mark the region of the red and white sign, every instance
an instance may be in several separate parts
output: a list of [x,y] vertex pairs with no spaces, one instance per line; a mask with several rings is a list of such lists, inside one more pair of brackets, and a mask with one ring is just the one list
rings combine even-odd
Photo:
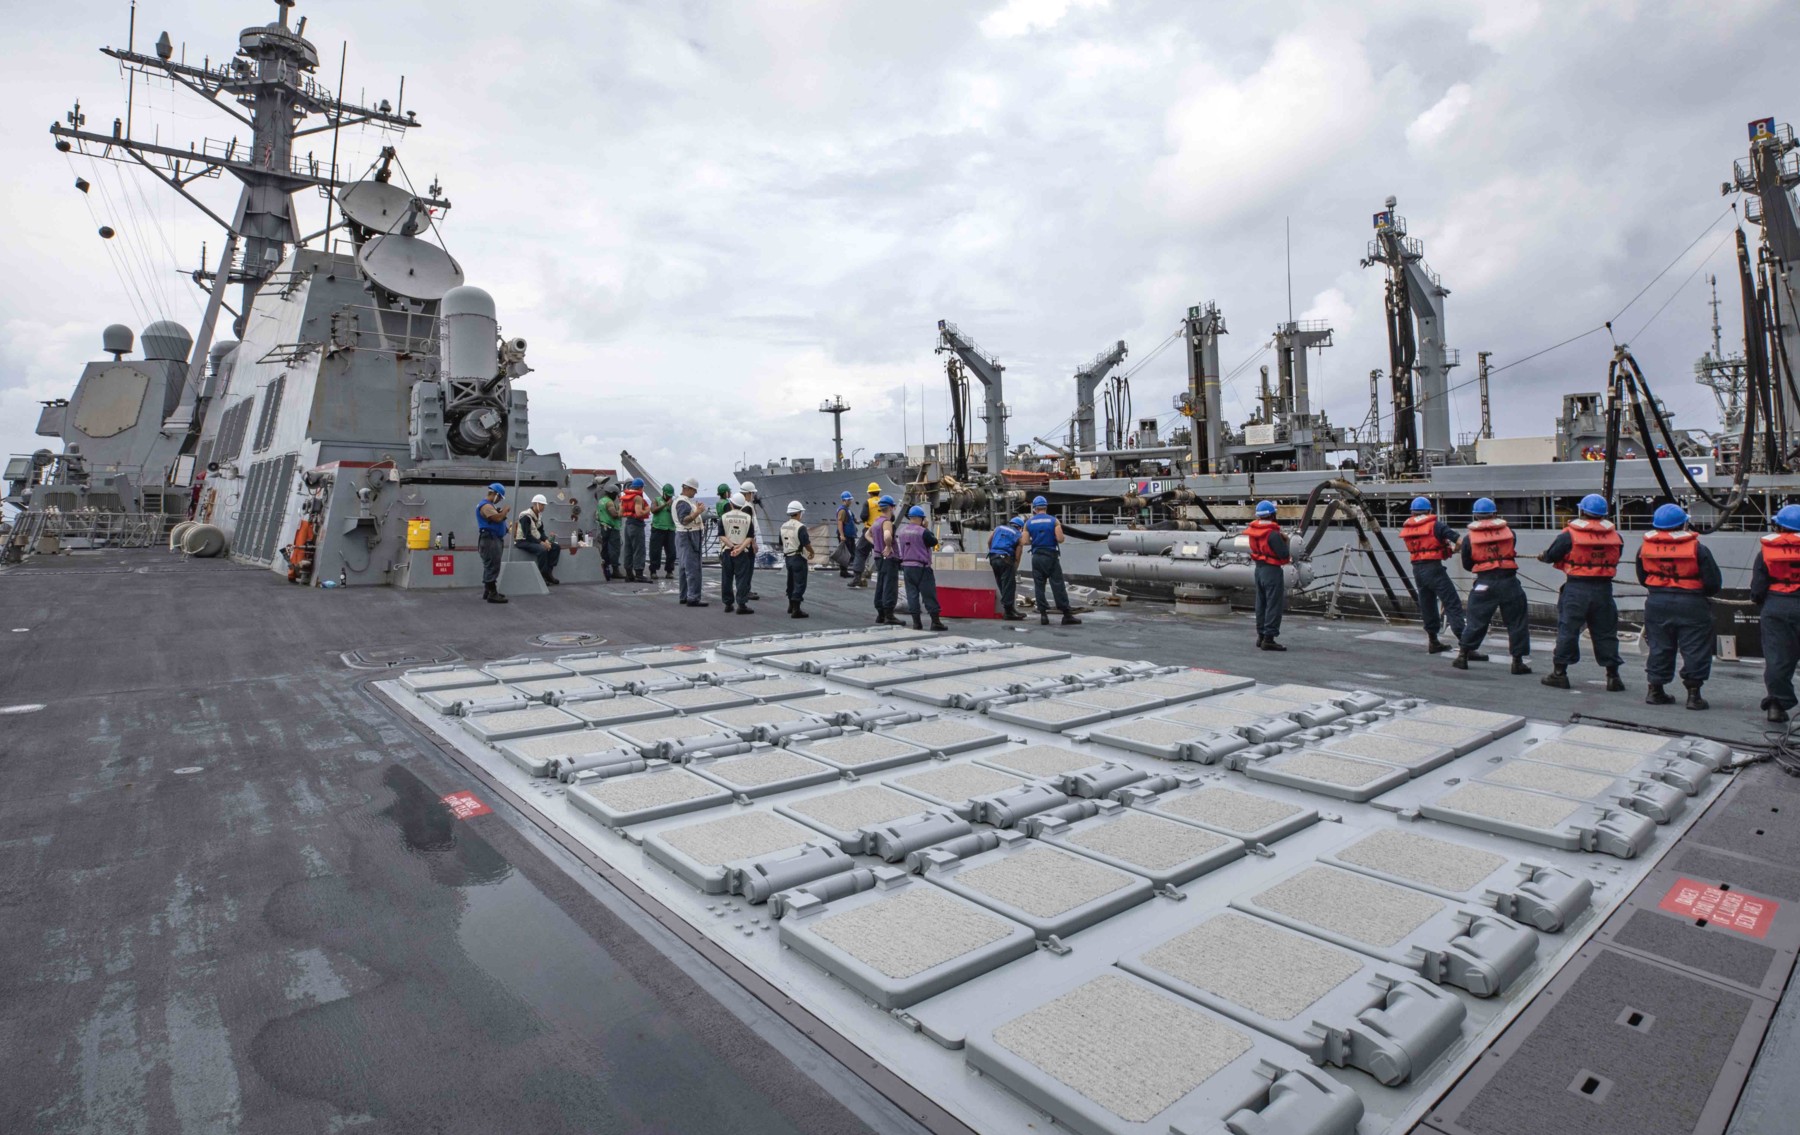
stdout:
[[463,791],[444,796],[441,801],[449,808],[456,819],[465,820],[478,816],[490,814],[492,810],[472,793],[467,791]]
[[1704,919],[1711,925],[1721,926],[1760,939],[1765,937],[1780,906],[1776,900],[1721,888],[1681,876],[1658,905],[1661,910],[1696,919]]
[[431,557],[432,575],[453,575],[455,567],[454,556],[450,554],[435,554]]

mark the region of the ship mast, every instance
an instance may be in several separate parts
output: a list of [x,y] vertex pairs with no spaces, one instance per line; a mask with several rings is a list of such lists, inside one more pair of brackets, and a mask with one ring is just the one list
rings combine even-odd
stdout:
[[[1390,377],[1394,388],[1395,442],[1403,472],[1416,470],[1422,453],[1441,460],[1451,452],[1447,373],[1459,363],[1459,353],[1445,347],[1445,298],[1451,293],[1425,262],[1422,242],[1408,236],[1405,218],[1396,212],[1396,198],[1388,197],[1383,211],[1373,215],[1375,235],[1361,264],[1366,268],[1379,263],[1389,270],[1386,284],[1390,345]],[[1413,430],[1415,411],[1419,429]]]
[[[315,46],[303,37],[305,17],[293,28],[287,21],[295,0],[276,0],[278,20],[241,31],[235,56],[225,63],[195,66],[176,60],[168,33],[159,36],[153,56],[136,51],[134,34],[125,49],[106,47],[101,52],[119,61],[128,74],[162,77],[202,98],[250,132],[250,141],[190,143],[186,148],[147,141],[132,135],[130,106],[124,119],[114,118],[110,134],[88,131],[79,109],[49,128],[59,151],[141,166],[226,231],[225,249],[213,274],[210,301],[190,359],[185,405],[198,385],[226,284],[241,285],[236,331],[240,335],[255,295],[280,264],[288,247],[314,240],[347,223],[342,219],[318,232],[301,236],[292,194],[307,188],[333,191],[347,184],[331,161],[295,153],[298,139],[365,123],[402,130],[418,125],[416,115],[393,107],[384,99],[374,108],[347,103],[311,78],[320,60]],[[237,204],[229,220],[191,192],[195,181],[228,172],[242,184]],[[424,205],[441,210],[450,204],[434,197],[422,199]],[[309,115],[321,121],[302,128]]]

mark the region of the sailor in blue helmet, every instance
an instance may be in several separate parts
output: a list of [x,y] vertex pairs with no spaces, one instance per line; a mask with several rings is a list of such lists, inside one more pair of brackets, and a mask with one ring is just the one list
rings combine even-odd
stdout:
[[871,547],[866,562],[874,567],[874,604],[877,614],[876,624],[900,625],[895,613],[897,607],[901,572],[897,519],[894,515],[895,501],[891,496],[883,495],[874,500],[875,514],[865,536]]
[[1423,625],[1428,637],[1427,653],[1436,654],[1450,649],[1438,637],[1443,624],[1446,620],[1454,637],[1460,640],[1465,628],[1463,605],[1445,563],[1458,550],[1458,534],[1436,514],[1429,499],[1420,495],[1411,502],[1409,518],[1402,524],[1401,535],[1410,556]]
[[1532,673],[1525,661],[1530,652],[1528,601],[1517,578],[1516,539],[1507,522],[1498,516],[1497,504],[1490,498],[1479,498],[1472,507],[1473,517],[1461,546],[1461,565],[1475,576],[1466,610],[1465,629],[1453,667],[1466,670],[1471,660],[1480,660],[1479,650],[1496,610],[1502,617],[1506,626],[1512,660],[1510,672],[1516,676]]
[[908,509],[906,522],[899,527],[896,537],[913,629],[922,629],[921,606],[929,617],[931,630],[942,631],[949,629],[942,621],[931,552],[938,544],[937,537],[926,524],[926,510],[917,504]]
[[1066,538],[1061,521],[1047,512],[1048,502],[1044,496],[1036,496],[1032,503],[1032,513],[1024,527],[1024,537],[1030,548],[1035,599],[1042,625],[1049,625],[1049,609],[1046,599],[1046,584],[1050,587],[1063,625],[1077,625],[1081,622],[1073,613],[1069,600],[1060,562],[1060,546]]
[[1800,505],[1789,504],[1778,510],[1774,518],[1775,532],[1762,537],[1752,573],[1751,599],[1759,607],[1766,696],[1762,703],[1768,722],[1785,723],[1796,702],[1793,677],[1800,654]]
[[996,583],[996,589],[1004,619],[1011,621],[1023,620],[1024,616],[1016,610],[1017,570],[1025,547],[1022,537],[1026,522],[1024,516],[1015,516],[1005,524],[998,526],[990,537],[987,553]]
[[495,603],[506,603],[508,599],[497,590],[497,582],[504,553],[510,507],[503,503],[506,491],[503,484],[496,482],[488,485],[485,497],[477,505],[478,547],[483,567],[483,600]]
[[1688,526],[1690,517],[1678,504],[1664,503],[1653,514],[1653,531],[1646,534],[1635,562],[1637,581],[1646,588],[1644,635],[1646,650],[1647,705],[1668,705],[1675,700],[1663,688],[1674,678],[1677,650],[1682,660],[1681,677],[1687,690],[1686,707],[1695,711],[1709,708],[1700,690],[1709,676],[1715,641],[1709,598],[1720,590],[1723,580],[1715,559]]
[[1257,633],[1257,648],[1271,651],[1286,651],[1286,647],[1278,642],[1285,600],[1286,583],[1284,569],[1291,561],[1290,544],[1277,519],[1277,505],[1265,499],[1255,506],[1255,519],[1245,529],[1254,566],[1254,615]]
[[840,493],[840,504],[836,513],[836,525],[841,552],[833,555],[834,561],[838,563],[840,578],[852,578],[851,565],[855,562],[859,528],[856,515],[857,511],[853,494],[847,490]]
[[1626,689],[1619,674],[1618,615],[1612,585],[1622,553],[1623,539],[1608,518],[1609,504],[1600,494],[1588,494],[1578,502],[1578,514],[1537,558],[1564,571],[1566,579],[1557,599],[1558,629],[1553,657],[1554,669],[1541,680],[1544,685],[1569,690],[1567,668],[1580,660],[1579,640],[1584,629],[1589,633],[1596,659],[1606,671],[1605,690],[1618,693]]

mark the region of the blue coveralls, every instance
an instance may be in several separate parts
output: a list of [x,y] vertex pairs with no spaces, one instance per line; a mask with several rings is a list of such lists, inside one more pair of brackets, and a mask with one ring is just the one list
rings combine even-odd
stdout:
[[[1618,637],[1618,615],[1610,578],[1569,576],[1560,590],[1557,604],[1558,624],[1553,660],[1556,667],[1565,668],[1580,662],[1580,635],[1586,628],[1594,649],[1595,659],[1605,670],[1615,670],[1621,666]],[[1538,559],[1544,563],[1559,564],[1573,551],[1573,539],[1566,530],[1557,535]]]
[[1761,607],[1760,626],[1764,658],[1766,701],[1788,711],[1797,705],[1793,677],[1800,658],[1800,594],[1771,591],[1771,580],[1760,548],[1753,567],[1750,598]]
[[[1440,560],[1413,560],[1412,567],[1424,631],[1430,638],[1437,639],[1446,621],[1454,637],[1460,641],[1465,629],[1463,604],[1445,563]],[[1456,534],[1448,524],[1440,519],[1434,530],[1434,535],[1446,548],[1456,541]]]
[[[1465,629],[1460,641],[1460,649],[1465,655],[1478,652],[1496,612],[1500,614],[1507,630],[1510,654],[1517,660],[1530,654],[1529,618],[1528,603],[1515,569],[1495,568],[1475,574],[1466,612]],[[1471,542],[1466,538],[1461,547],[1460,556],[1463,567],[1473,573]]]
[[1636,562],[1637,580],[1648,589],[1645,607],[1646,682],[1659,686],[1670,684],[1674,677],[1678,650],[1681,658],[1681,677],[1684,685],[1696,688],[1708,680],[1716,644],[1709,599],[1722,588],[1722,575],[1711,553],[1702,543],[1695,548],[1703,587],[1698,591],[1675,587],[1650,587],[1641,552]]
[[1032,550],[1032,572],[1036,605],[1040,613],[1047,616],[1046,587],[1048,583],[1057,608],[1064,616],[1073,614],[1060,563],[1060,552],[1056,538],[1056,519],[1046,512],[1033,513],[1026,523],[1025,534]]
[[876,550],[872,542],[873,522],[864,537],[870,544],[870,556],[873,561],[875,576],[873,601],[878,614],[893,615],[899,601],[900,565],[897,538],[897,522],[893,517],[878,518],[882,523],[883,548]]
[[991,535],[988,556],[995,579],[1000,605],[1003,612],[1015,611],[1017,582],[1017,550],[1021,536],[1020,531],[1009,525],[1002,525]]

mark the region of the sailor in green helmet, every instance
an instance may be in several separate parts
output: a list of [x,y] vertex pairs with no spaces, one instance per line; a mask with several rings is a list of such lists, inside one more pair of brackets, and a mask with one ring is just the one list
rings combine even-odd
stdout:
[[660,566],[665,578],[671,579],[675,578],[675,527],[672,511],[675,490],[673,484],[662,484],[660,490],[660,498],[650,505],[650,524],[648,573],[651,578],[655,578]]

